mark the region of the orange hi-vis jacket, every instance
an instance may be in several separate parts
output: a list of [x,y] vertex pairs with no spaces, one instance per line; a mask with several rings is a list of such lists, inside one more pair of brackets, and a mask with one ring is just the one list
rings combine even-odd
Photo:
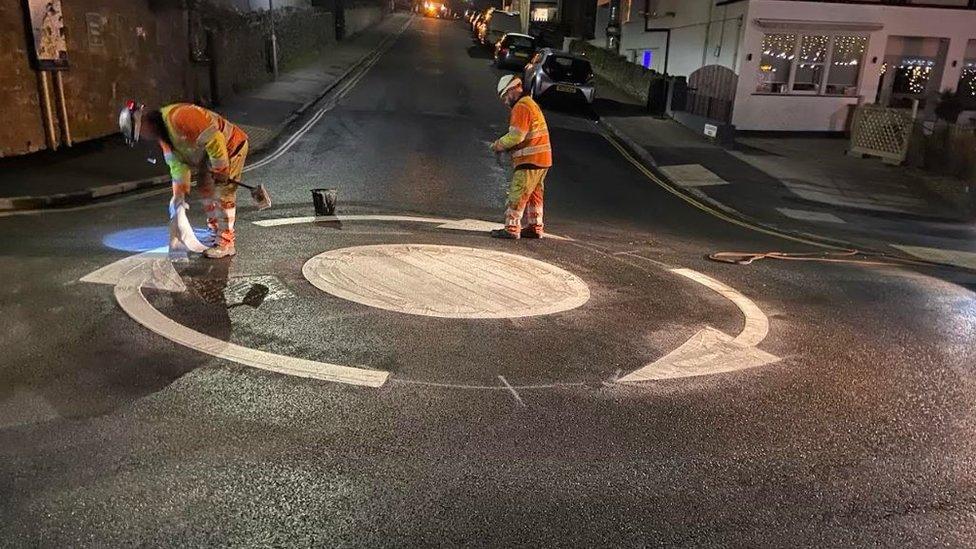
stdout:
[[503,147],[511,152],[513,164],[516,169],[522,167],[548,168],[552,166],[552,152],[547,124],[540,107],[531,97],[526,96],[520,99],[513,107],[511,113],[509,133],[497,140]]
[[245,132],[216,113],[195,105],[186,103],[175,103],[162,108],[161,113],[169,136],[173,144],[172,148],[164,141],[160,142],[174,185],[180,186],[185,193],[189,191],[192,166],[199,166],[206,157],[211,172],[238,178],[240,174],[229,174],[230,158],[236,155],[247,141],[248,137]]

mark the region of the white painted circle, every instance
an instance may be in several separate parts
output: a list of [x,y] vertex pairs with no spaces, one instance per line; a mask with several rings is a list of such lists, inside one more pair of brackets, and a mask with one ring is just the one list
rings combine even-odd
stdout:
[[588,288],[582,280],[568,271],[541,261],[508,253],[465,247],[418,244],[391,244],[350,247],[325,252],[310,259],[303,267],[304,277],[316,287],[335,296],[377,308],[410,314],[450,318],[514,318],[550,314],[578,308],[591,297]]

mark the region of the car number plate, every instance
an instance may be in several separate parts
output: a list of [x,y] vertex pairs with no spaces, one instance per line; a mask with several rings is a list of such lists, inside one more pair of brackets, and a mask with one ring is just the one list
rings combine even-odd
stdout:
[[556,85],[556,89],[561,92],[568,93],[575,93],[576,91],[576,87],[571,85],[570,85],[558,84],[560,85]]

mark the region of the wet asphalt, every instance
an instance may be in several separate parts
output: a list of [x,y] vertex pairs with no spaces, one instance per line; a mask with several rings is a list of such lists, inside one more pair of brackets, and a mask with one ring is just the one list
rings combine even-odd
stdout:
[[[947,271],[769,260],[745,266],[714,263],[704,256],[715,251],[811,251],[807,246],[727,223],[672,196],[621,157],[584,109],[547,110],[556,161],[547,181],[546,229],[574,240],[506,241],[406,220],[256,226],[260,219],[311,215],[310,188],[338,187],[340,214],[383,214],[500,220],[508,171],[487,152],[487,144],[507,128],[507,113],[493,94],[498,74],[459,22],[417,19],[359,83],[280,159],[246,176],[271,188],[277,206],[263,213],[243,205],[239,212],[239,255],[231,261],[195,261],[179,268],[187,293],[146,290],[147,300],[165,315],[204,334],[270,352],[391,372],[390,382],[375,390],[260,371],[183,348],[141,327],[118,308],[110,286],[78,282],[83,275],[133,253],[163,244],[166,195],[129,198],[88,209],[0,218],[0,497],[0,545],[9,546],[650,546],[969,546],[976,537],[974,284],[966,275]],[[389,243],[463,246],[523,255],[567,269],[585,281],[592,297],[580,308],[552,315],[502,320],[432,318],[372,308],[324,293],[304,280],[301,267],[310,257],[338,248]],[[706,326],[734,335],[743,329],[743,317],[729,301],[668,271],[691,268],[742,291],[769,317],[770,331],[759,347],[780,361],[745,371],[630,385],[613,380],[665,355]],[[235,301],[256,279],[269,290],[258,302]]]

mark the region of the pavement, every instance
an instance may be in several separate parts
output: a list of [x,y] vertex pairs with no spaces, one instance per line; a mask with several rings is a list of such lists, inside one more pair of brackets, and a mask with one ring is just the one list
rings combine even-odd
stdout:
[[[238,257],[171,265],[156,249],[166,243],[165,193],[123,196],[82,207],[0,217],[0,349],[0,544],[13,547],[114,546],[695,546],[969,546],[976,533],[976,411],[976,277],[961,270],[898,264],[763,261],[741,266],[707,260],[711,252],[776,249],[803,253],[820,248],[683,199],[638,161],[584,111],[546,108],[556,163],[546,181],[546,229],[555,239],[508,241],[490,239],[485,229],[500,225],[509,170],[486,151],[488,143],[508,129],[508,114],[494,93],[498,75],[460,22],[415,18],[401,36],[288,127],[275,151],[255,158],[248,178],[266,185],[277,200],[270,211],[238,208]],[[314,217],[309,189],[338,188],[337,217]]]
[[976,266],[976,230],[966,212],[931,190],[936,187],[963,186],[966,182],[930,175],[919,170],[887,165],[876,159],[862,159],[846,155],[846,138],[739,136],[734,146],[723,147],[669,119],[648,116],[632,98],[602,81],[594,108],[605,126],[673,187],[736,216],[746,218],[773,229],[818,239],[843,247],[869,252],[945,263],[970,269]]
[[[140,143],[134,148],[127,147],[117,134],[106,137],[56,151],[44,151],[29,155],[0,159],[0,212],[77,206],[120,194],[143,190],[169,184],[168,170],[155,143]],[[398,24],[403,24],[402,17],[389,17],[377,25],[333,45],[327,55],[295,70],[280,74],[277,80],[255,86],[224,101],[215,110],[241,127],[250,137],[252,157],[276,142],[276,137],[346,75],[367,59]]]

